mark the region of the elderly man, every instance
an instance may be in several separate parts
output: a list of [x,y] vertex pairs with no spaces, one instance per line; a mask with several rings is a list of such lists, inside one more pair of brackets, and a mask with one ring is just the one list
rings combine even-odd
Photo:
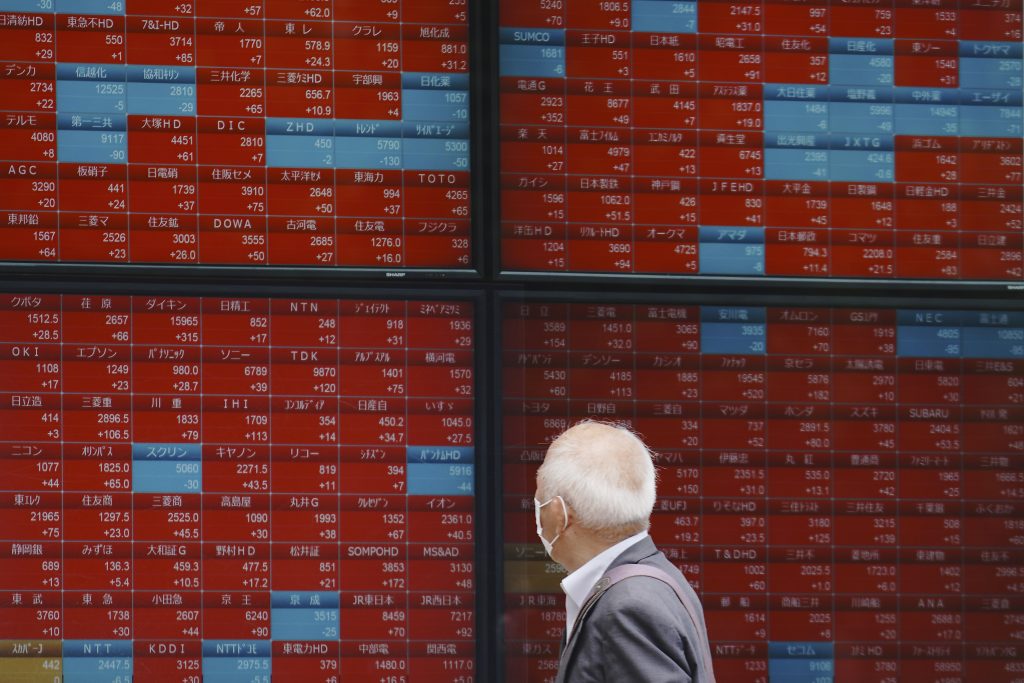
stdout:
[[674,683],[714,681],[706,629],[699,599],[681,574],[656,547],[647,532],[656,496],[654,467],[651,454],[639,438],[625,428],[586,420],[565,431],[550,446],[538,472],[535,506],[538,535],[550,557],[569,572],[561,584],[566,596],[566,630],[556,683],[613,682]]

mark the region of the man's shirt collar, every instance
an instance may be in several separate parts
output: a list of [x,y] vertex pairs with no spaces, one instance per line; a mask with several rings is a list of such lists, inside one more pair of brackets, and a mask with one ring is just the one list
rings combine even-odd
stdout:
[[607,570],[614,560],[627,549],[648,536],[646,530],[627,538],[601,552],[561,581],[561,586],[566,595],[566,635],[570,634],[580,610],[594,586]]

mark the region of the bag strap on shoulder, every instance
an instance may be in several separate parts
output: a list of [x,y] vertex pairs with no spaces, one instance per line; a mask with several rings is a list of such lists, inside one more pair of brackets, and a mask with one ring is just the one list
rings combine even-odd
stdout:
[[599,580],[582,608],[574,626],[578,626],[584,616],[604,593],[618,582],[633,577],[642,576],[659,580],[672,588],[692,623],[698,640],[694,645],[697,655],[700,659],[702,670],[700,680],[710,683],[715,683],[710,646],[706,638],[706,632],[699,615],[699,611],[688,594],[684,592],[678,582],[666,572],[654,566],[638,564],[624,564],[612,568]]

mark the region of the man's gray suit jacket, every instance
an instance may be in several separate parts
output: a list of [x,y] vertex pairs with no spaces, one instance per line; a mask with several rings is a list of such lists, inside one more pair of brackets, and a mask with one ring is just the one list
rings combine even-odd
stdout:
[[[705,673],[699,670],[698,633],[672,588],[658,579],[640,576],[620,581],[607,590],[587,614],[581,614],[582,622],[577,624],[561,654],[556,683],[701,683]],[[647,537],[628,548],[613,561],[609,568],[631,563],[649,565],[662,569],[675,579],[698,607],[699,625],[703,642],[708,642],[703,614],[698,598],[681,573],[656,547],[652,539]]]

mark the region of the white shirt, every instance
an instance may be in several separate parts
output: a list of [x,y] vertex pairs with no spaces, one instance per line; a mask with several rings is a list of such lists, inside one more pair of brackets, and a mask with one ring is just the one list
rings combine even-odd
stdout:
[[573,627],[581,608],[594,586],[607,570],[613,561],[628,548],[648,536],[648,531],[643,531],[625,539],[603,551],[563,579],[560,585],[566,596],[566,639],[572,633]]

